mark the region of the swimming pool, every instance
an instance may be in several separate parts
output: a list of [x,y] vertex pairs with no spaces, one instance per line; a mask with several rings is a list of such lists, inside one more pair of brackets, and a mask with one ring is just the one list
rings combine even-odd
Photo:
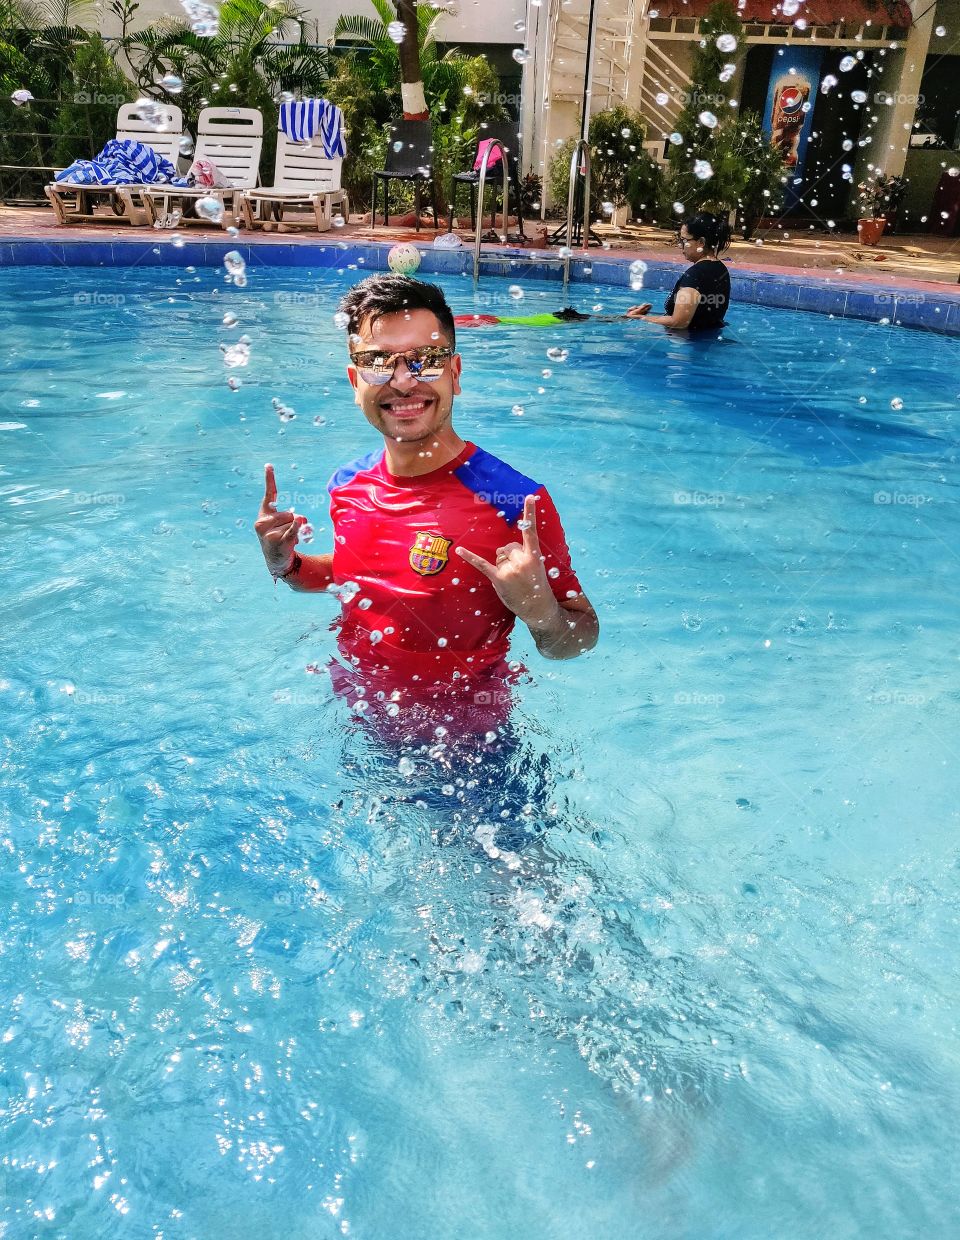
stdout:
[[[958,650],[952,596],[957,564],[957,340],[861,322],[740,306],[722,340],[680,340],[637,324],[464,331],[460,432],[547,483],[565,520],[575,565],[604,625],[598,651],[569,665],[539,662],[519,635],[513,646],[530,668],[516,713],[541,841],[518,875],[449,831],[463,791],[426,755],[409,776],[353,729],[323,677],[304,672],[331,653],[334,600],[272,588],[252,532],[265,460],[326,545],[325,481],[336,465],[374,446],[347,391],[335,298],[359,272],[256,270],[244,290],[224,285],[222,270],[47,270],[0,271],[0,319],[9,348],[1,377],[6,649],[0,696],[6,721],[0,910],[3,1218],[12,1236],[465,1237],[833,1237],[945,1235],[955,1218],[950,1153],[960,1088],[955,1047],[956,855]],[[506,283],[442,278],[456,311],[554,307],[557,289],[527,281],[517,304]],[[573,304],[616,310],[638,299],[621,290],[578,286]],[[251,336],[250,365],[227,369],[217,346]],[[279,422],[273,397],[296,409],[295,421]]]

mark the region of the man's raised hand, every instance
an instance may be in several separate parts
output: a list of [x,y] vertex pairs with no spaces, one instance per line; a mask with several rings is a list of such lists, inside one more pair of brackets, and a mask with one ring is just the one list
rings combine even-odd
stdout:
[[290,511],[276,511],[277,489],[273,465],[265,464],[265,491],[254,529],[260,541],[261,548],[268,567],[274,576],[282,575],[292,565],[299,532],[307,519]]
[[473,552],[463,547],[456,547],[458,555],[490,580],[503,604],[532,628],[556,613],[558,606],[549,585],[540,548],[536,522],[536,496],[528,495],[524,500],[523,518],[519,525],[523,541],[506,544],[497,550],[496,563],[492,564]]

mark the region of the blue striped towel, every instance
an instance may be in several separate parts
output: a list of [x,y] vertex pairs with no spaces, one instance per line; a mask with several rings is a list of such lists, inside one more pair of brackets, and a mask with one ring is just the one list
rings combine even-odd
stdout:
[[56,182],[85,185],[109,185],[166,183],[176,186],[187,186],[187,180],[178,176],[173,164],[144,143],[130,139],[120,140],[109,140],[94,160],[78,160],[56,175]]
[[322,146],[325,158],[341,158],[347,154],[343,129],[343,116],[339,107],[321,98],[309,98],[302,100],[283,103],[280,108],[278,127],[292,142]]

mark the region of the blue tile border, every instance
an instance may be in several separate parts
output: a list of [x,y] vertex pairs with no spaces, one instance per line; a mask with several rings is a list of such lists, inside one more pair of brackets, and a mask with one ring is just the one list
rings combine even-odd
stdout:
[[[383,270],[393,242],[332,240],[249,243],[242,238],[218,240],[182,237],[183,245],[175,245],[171,234],[164,233],[148,239],[68,239],[8,238],[0,244],[0,268],[15,266],[217,266],[229,250],[237,249],[250,267],[265,266],[355,270],[359,272]],[[892,284],[867,284],[788,271],[780,273],[731,266],[731,284],[733,301],[874,321],[887,320],[896,325],[960,336],[960,290],[918,290]],[[533,278],[554,283],[563,279],[557,252],[506,248],[485,251],[480,273],[486,278]],[[631,259],[603,251],[571,261],[570,282],[628,288]],[[439,250],[424,242],[420,272],[424,274],[472,275],[473,249]],[[643,291],[663,291],[671,288],[681,267],[679,263],[653,259],[645,260]]]

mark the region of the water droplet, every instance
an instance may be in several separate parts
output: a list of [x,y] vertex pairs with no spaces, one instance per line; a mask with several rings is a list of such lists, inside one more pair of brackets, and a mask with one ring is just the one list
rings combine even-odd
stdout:
[[679,201],[673,201],[672,208],[675,214],[683,214],[685,207],[683,203]]
[[508,291],[509,296],[514,300],[518,301],[524,299],[524,290],[518,285],[513,285],[509,286]]
[[656,95],[656,103],[662,107],[669,103],[669,96],[666,92],[661,92]]
[[313,419],[313,425],[317,427],[321,427],[326,425],[326,419],[321,415],[316,415]]
[[725,54],[729,54],[735,51],[737,47],[737,41],[736,37],[729,33],[719,35],[715,42],[716,48]]
[[174,235],[170,240],[170,244],[175,248],[182,248],[185,244],[185,239],[179,235]]
[[711,112],[705,110],[698,115],[698,120],[706,127],[712,129],[716,127],[718,122],[716,116]]
[[841,59],[839,66],[840,72],[848,72],[855,68],[857,62],[854,56],[848,55]]
[[235,344],[231,345],[221,345],[224,365],[229,368],[244,367],[248,364],[250,355],[249,345],[244,343],[242,339]]
[[550,368],[544,368],[542,371],[542,377],[545,379],[550,379],[553,373]]
[[679,132],[675,131],[669,135],[669,142],[674,145],[681,145],[683,141],[682,135]]
[[713,175],[712,165],[706,160],[699,159],[694,161],[693,169],[694,175],[699,179],[704,181],[711,178]]
[[445,648],[448,643],[448,639],[440,637],[437,641],[437,646],[441,648]]
[[934,34],[938,37],[944,37],[947,33],[946,28],[942,25],[938,25],[934,30]]
[[603,214],[608,216],[613,215],[615,208],[612,201],[604,201],[601,205],[601,209]]
[[242,386],[242,382],[237,376],[229,376],[227,379],[227,385],[230,390],[237,391]]
[[526,49],[516,48],[511,53],[513,59],[519,64],[523,65],[529,60],[530,54]]
[[397,140],[392,144],[392,148],[395,153],[399,153],[403,148],[403,143],[401,140]]
[[224,213],[224,205],[221,199],[211,196],[205,196],[198,199],[195,204],[196,212],[202,217],[212,223],[221,223]]
[[377,644],[383,639],[383,633],[379,630],[372,630],[369,635],[369,640],[371,644]]
[[861,90],[852,90],[850,96],[851,100],[856,103],[861,104],[865,103],[867,99],[867,95],[865,91]]
[[234,250],[226,253],[224,257],[224,266],[227,272],[234,276],[244,273],[246,268],[245,261],[238,251]]
[[237,316],[231,312],[227,312],[223,317],[222,322],[223,326],[229,328],[235,327],[238,323]]
[[899,411],[903,409],[904,403],[902,399],[903,398],[895,397],[891,399],[890,404],[891,409],[895,411]]
[[513,415],[518,416],[523,416],[525,412],[525,407],[521,404],[517,403],[512,406],[511,411]]
[[348,313],[343,311],[337,311],[333,317],[334,326],[341,330],[345,330],[349,327],[350,318]]
[[312,542],[314,537],[314,529],[308,522],[300,528],[298,535],[299,541],[308,544]]
[[547,573],[548,577],[552,579],[557,579],[560,575],[560,569],[555,566],[549,569]]
[[169,72],[159,79],[159,85],[168,93],[174,95],[181,93],[183,86],[183,81],[178,75],[172,72]]
[[635,260],[630,264],[629,271],[629,281],[630,287],[633,291],[637,291],[643,288],[646,275],[648,270],[647,265],[643,260]]
[[546,355],[549,360],[556,362],[565,362],[569,356],[569,351],[561,347],[553,346],[546,351]]

